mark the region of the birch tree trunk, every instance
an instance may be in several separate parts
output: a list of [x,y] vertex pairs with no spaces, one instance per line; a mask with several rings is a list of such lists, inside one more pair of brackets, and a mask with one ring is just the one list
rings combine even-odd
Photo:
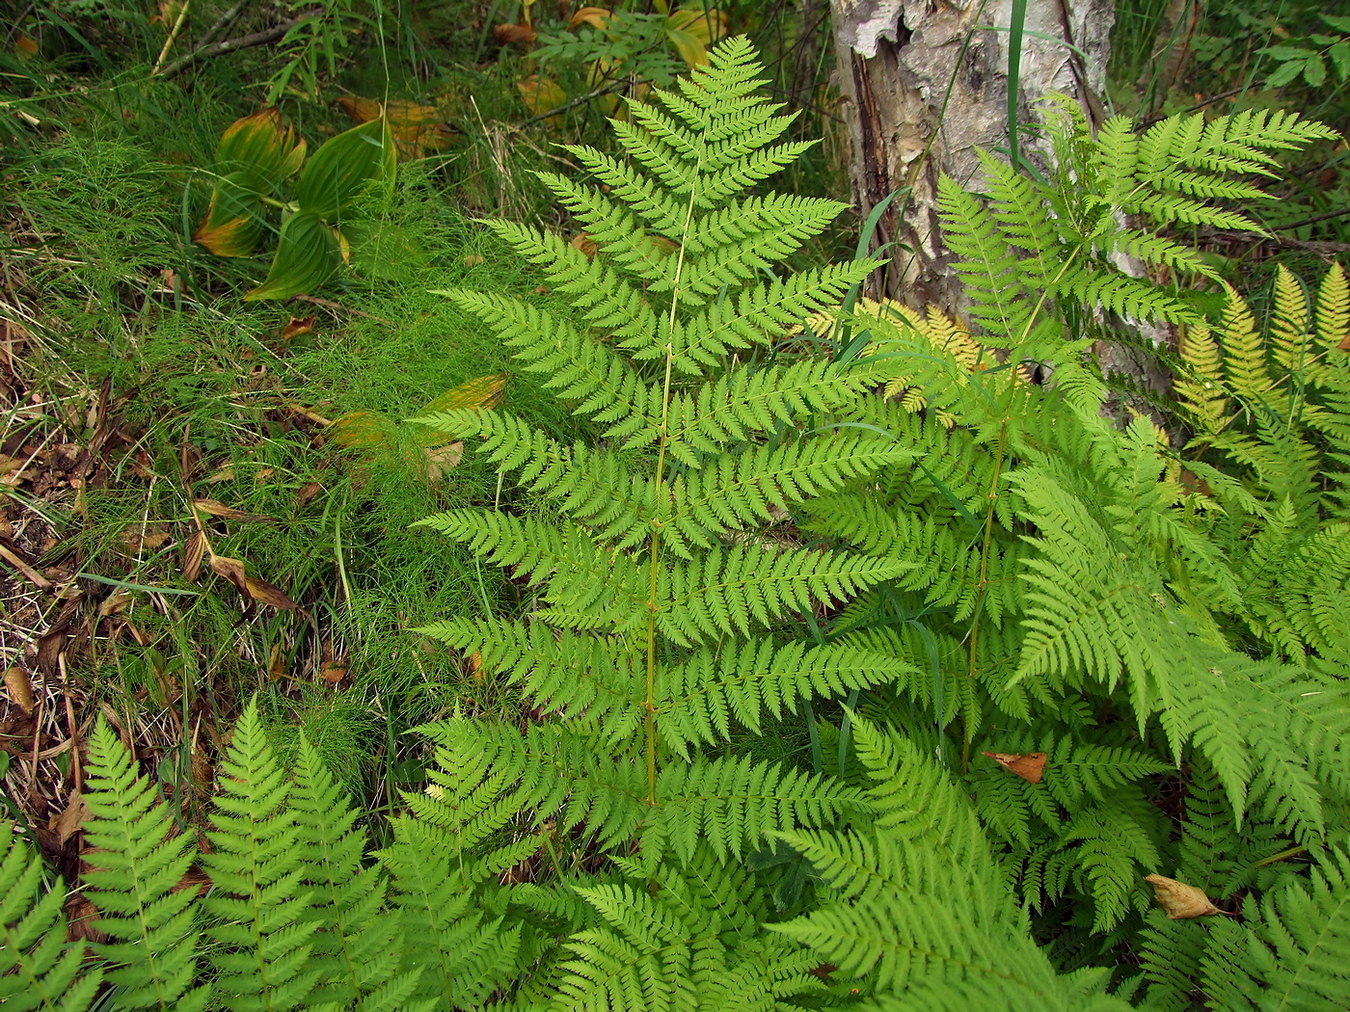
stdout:
[[[912,187],[907,197],[898,197],[880,220],[873,247],[896,240],[905,247],[889,250],[892,263],[871,282],[873,296],[888,295],[916,308],[933,305],[951,310],[958,306],[958,291],[938,224],[936,197],[938,180],[945,173],[964,185],[977,177],[976,147],[1008,149],[1008,55],[1011,0],[831,0],[842,114],[850,131],[853,192],[863,217],[897,188]],[[1037,102],[1050,91],[1076,97],[1094,126],[1105,119],[1098,96],[1102,95],[1115,0],[1027,0],[1017,96],[1019,124],[1039,123]],[[1032,140],[1023,132],[1021,150]]]

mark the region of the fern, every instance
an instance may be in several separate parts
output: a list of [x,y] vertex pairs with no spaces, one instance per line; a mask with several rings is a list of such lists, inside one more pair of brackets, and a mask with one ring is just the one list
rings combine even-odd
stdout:
[[122,1008],[204,1009],[209,995],[205,987],[192,988],[197,976],[195,889],[181,881],[197,855],[187,836],[173,834],[175,825],[153,790],[137,773],[111,728],[101,722],[92,736],[86,802],[94,818],[86,832],[86,842],[94,851],[85,878],[89,898],[100,913],[99,930],[116,941],[96,945],[96,952],[108,967],[105,979],[119,989],[118,1002]]
[[90,1007],[101,985],[101,970],[79,975],[85,953],[83,945],[65,946],[66,924],[62,909],[64,891],[58,888],[37,896],[43,875],[42,861],[15,836],[0,863],[0,988],[0,1003],[18,1010],[49,1012],[79,1012]]

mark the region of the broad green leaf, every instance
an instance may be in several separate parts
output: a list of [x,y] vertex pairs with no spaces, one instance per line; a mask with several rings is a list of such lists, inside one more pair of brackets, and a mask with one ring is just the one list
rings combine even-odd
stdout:
[[1330,47],[1328,54],[1340,77],[1343,82],[1350,78],[1350,42],[1342,41]]
[[1326,74],[1326,67],[1320,55],[1315,55],[1307,60],[1304,65],[1303,76],[1305,81],[1311,86],[1316,87],[1320,86],[1325,82]]
[[1280,65],[1264,82],[1266,87],[1278,87],[1288,83],[1296,78],[1303,70],[1305,64],[1297,60],[1292,60]]
[[307,149],[306,141],[297,139],[293,128],[283,127],[277,109],[266,109],[250,116],[239,119],[224,131],[216,151],[216,170],[224,175],[250,169],[273,190],[297,171],[304,160]]
[[195,241],[217,256],[236,257],[251,254],[267,225],[264,216],[265,208],[260,197],[263,185],[257,174],[249,170],[240,170],[219,178],[214,186],[206,218],[192,236]]
[[329,278],[341,265],[340,244],[332,229],[313,211],[300,211],[289,216],[282,226],[278,248],[267,277],[263,284],[244,295],[245,300],[282,299],[316,288]]
[[361,197],[376,187],[392,185],[395,173],[397,150],[386,120],[381,119],[362,124],[334,137],[322,145],[313,155],[302,173],[297,198],[301,211],[315,215],[332,225],[340,225],[344,216],[355,211]]

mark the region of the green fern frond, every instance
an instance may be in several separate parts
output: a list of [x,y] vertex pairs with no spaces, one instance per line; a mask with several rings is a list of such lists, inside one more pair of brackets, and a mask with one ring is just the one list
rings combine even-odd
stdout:
[[1265,894],[1259,901],[1248,897],[1243,906],[1244,918],[1251,927],[1246,933],[1246,947],[1236,943],[1227,948],[1213,948],[1201,965],[1201,979],[1206,989],[1224,1009],[1277,1008],[1308,1010],[1342,1007],[1350,1000],[1350,983],[1344,970],[1350,959],[1350,860],[1343,851],[1331,850],[1304,881],[1291,876],[1286,884]]
[[309,964],[318,923],[312,919],[308,892],[303,891],[305,847],[286,806],[291,788],[266,739],[255,700],[251,702],[235,727],[232,743],[218,769],[223,789],[216,799],[218,809],[211,819],[213,829],[207,833],[212,848],[202,861],[215,889],[203,900],[206,912],[218,921],[208,931],[221,947],[212,954],[217,971],[216,991],[236,1009],[293,1009],[307,1006],[320,972]]
[[196,889],[180,885],[197,854],[189,836],[175,833],[175,823],[151,786],[138,773],[116,734],[102,721],[92,734],[85,802],[94,818],[86,824],[86,842],[93,850],[85,878],[89,899],[99,911],[98,929],[113,940],[95,946],[96,953],[108,966],[106,981],[119,988],[118,1003],[124,1008],[203,1009],[210,994],[206,987],[192,988],[197,976]]
[[0,869],[0,1005],[25,1012],[81,1012],[90,1007],[102,984],[102,971],[96,967],[81,975],[85,952],[83,944],[67,945],[65,918],[63,914],[64,889],[59,886],[38,897],[43,877],[42,861],[17,836],[11,836]]

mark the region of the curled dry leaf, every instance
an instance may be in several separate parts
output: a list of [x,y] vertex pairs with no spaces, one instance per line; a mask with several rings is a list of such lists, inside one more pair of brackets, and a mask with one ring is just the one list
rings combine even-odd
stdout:
[[1194,886],[1157,874],[1150,874],[1144,879],[1153,886],[1156,899],[1170,919],[1187,919],[1223,913],[1202,890]]
[[296,610],[299,606],[278,588],[268,582],[246,575],[244,564],[241,560],[211,554],[210,567],[217,574],[229,580],[243,596],[250,600],[281,610]]
[[514,24],[508,23],[496,25],[493,30],[493,35],[496,42],[501,45],[514,44],[524,46],[534,42],[536,38],[536,32],[531,26],[523,24]]
[[91,813],[79,790],[73,790],[64,810],[49,821],[48,828],[54,832],[60,844],[64,845],[70,837],[80,830],[82,823],[91,817]]
[[191,533],[184,546],[183,576],[189,582],[195,582],[199,576],[206,545],[205,535],[199,530]]
[[297,337],[313,333],[317,316],[311,315],[301,318],[292,316],[283,328],[280,336],[283,341],[289,341]]
[[1040,783],[1047,761],[1047,754],[1042,752],[1026,754],[1010,754],[987,752],[981,752],[983,756],[990,758],[1007,771],[1033,784]]
[[22,668],[15,666],[9,668],[4,674],[4,683],[10,699],[25,715],[30,715],[34,712],[35,704],[31,680],[27,672]]
[[224,519],[248,522],[265,521],[270,522],[276,519],[263,515],[248,513],[228,506],[216,500],[204,498],[192,500],[194,508],[204,513]]

